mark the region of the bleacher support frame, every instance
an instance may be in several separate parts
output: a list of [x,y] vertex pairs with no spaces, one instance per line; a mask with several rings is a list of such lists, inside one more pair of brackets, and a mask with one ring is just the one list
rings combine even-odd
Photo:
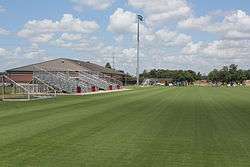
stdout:
[[93,91],[104,90],[113,90],[118,89],[122,86],[122,82],[119,81],[105,74],[87,70],[83,71],[75,71],[71,70],[67,71],[48,71],[40,67],[33,66],[33,70],[32,81],[29,83],[18,83],[13,80],[8,74],[4,74],[0,77],[2,77],[2,99],[5,100],[5,87],[8,85],[13,90],[13,94],[15,94],[16,87],[18,87],[18,90],[27,96],[27,100],[31,100],[33,96],[46,95],[50,95],[55,96],[59,93],[79,93],[78,89],[80,86],[80,93],[85,93]]
[[33,76],[38,79],[51,86],[61,92],[73,93],[75,92],[77,87],[80,86],[83,91],[84,89],[84,92],[87,92],[90,87],[87,83],[84,83],[75,79],[70,77],[70,76],[65,74],[61,72],[51,72],[38,67],[34,67],[34,69]]
[[[2,75],[1,77],[2,83],[2,101],[25,101],[41,99],[47,98],[56,97],[56,90],[52,87],[39,81],[41,83],[37,83],[35,84],[32,80],[32,83],[18,83],[6,75]],[[10,91],[7,95],[6,90],[7,86],[8,87],[10,88]],[[42,89],[40,88],[43,88],[47,90],[45,93],[45,91],[41,91]],[[50,89],[53,92],[49,92]],[[35,88],[36,85],[36,90]]]

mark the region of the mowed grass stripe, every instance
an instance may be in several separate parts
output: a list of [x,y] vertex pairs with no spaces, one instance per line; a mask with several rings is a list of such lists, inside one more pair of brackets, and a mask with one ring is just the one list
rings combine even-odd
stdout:
[[[113,110],[111,109],[115,106],[109,104],[112,107],[110,108],[106,108],[107,106],[102,107],[104,106],[99,107],[97,106],[92,106],[96,108],[96,107],[100,108],[100,112],[101,111],[103,110],[104,114],[105,114],[109,113],[104,111],[110,111],[111,114],[118,113],[118,111],[117,110]],[[80,114],[79,116],[79,111],[78,113],[70,113],[74,116],[78,116],[73,118],[75,119],[79,119],[79,121],[84,123],[86,121],[84,120],[80,120],[83,118],[78,118],[82,116]],[[66,122],[66,127],[67,125],[71,125],[71,122],[72,122],[72,123],[77,125],[79,124],[78,120],[76,120],[70,122],[67,122],[67,118],[66,121],[65,120],[63,121]],[[52,131],[53,133],[57,132],[58,130],[58,129],[56,126],[55,129],[52,129]],[[62,119],[64,118],[59,117],[59,120],[54,120],[54,121],[61,122],[61,118]],[[62,128],[59,125],[59,128],[63,129],[64,129],[66,128],[62,126]],[[152,95],[156,93],[158,93],[154,91],[153,90]],[[98,118],[98,114],[97,116],[94,116],[94,119]],[[132,103],[136,103],[137,100],[138,102],[138,99],[135,99],[135,102]],[[111,117],[110,116],[106,117],[106,118],[110,119]],[[149,97],[147,96],[143,96],[143,98]],[[127,99],[130,101],[132,100],[133,102],[133,99]],[[21,127],[21,129],[23,129],[26,127]],[[21,141],[17,141],[18,144]],[[88,116],[86,120],[88,121]],[[103,104],[103,105],[107,105],[108,104]],[[54,123],[53,120],[51,123]],[[29,127],[29,124],[26,126]],[[23,139],[26,140],[27,140],[27,138]],[[53,130],[55,130],[55,132],[53,132]],[[126,107],[126,106],[127,105],[123,106]],[[46,122],[48,123],[49,123],[51,122]],[[39,127],[40,126],[36,127],[39,128]],[[102,116],[101,114],[100,117]],[[45,123],[45,122],[41,122],[44,123]],[[11,145],[13,144],[12,142]],[[149,95],[151,95],[150,93]],[[93,112],[95,112],[94,110]],[[101,121],[100,123],[102,123]],[[40,125],[42,125],[41,123]],[[31,127],[33,127],[32,125]],[[7,141],[9,141],[8,139]],[[43,135],[43,132],[42,133]]]
[[[124,112],[129,112],[118,120],[112,123],[110,128],[106,128],[92,136],[91,137],[84,146],[85,147],[80,147],[82,142],[81,143],[82,138],[80,134],[74,141],[72,147],[79,151],[79,149],[83,149],[81,152],[81,157],[94,157],[91,159],[83,161],[84,164],[91,165],[96,165],[105,163],[105,166],[110,166],[114,163],[121,165],[126,165],[132,160],[129,160],[135,156],[140,150],[135,142],[138,141],[138,138],[143,139],[140,135],[143,131],[140,129],[144,129],[150,121],[156,115],[148,108],[153,104],[158,105],[159,103],[163,103],[155,100],[152,100],[149,104],[139,105],[136,108],[138,112],[133,108],[132,110],[123,109]],[[106,158],[107,159],[112,159],[112,161],[107,162]],[[98,160],[95,160],[95,157],[99,157]],[[67,163],[68,159],[64,162]],[[160,100],[164,102],[164,99]]]
[[[114,113],[118,112],[120,107],[127,106],[124,102],[128,102],[130,101],[134,103],[140,103],[140,100],[146,98],[150,99],[152,95],[158,94],[161,90],[156,91],[152,91],[146,95],[136,96],[130,96],[134,98],[127,98],[123,99],[122,96],[116,95],[118,96],[112,95],[113,99],[107,99],[107,101],[99,103],[93,103],[96,105],[85,103],[81,103],[80,101],[78,105],[75,104],[61,107],[57,107],[57,109],[52,108],[51,110],[45,109],[46,110],[39,109],[39,112],[34,111],[34,118],[28,117],[29,119],[22,120],[20,121],[18,116],[13,118],[15,118],[18,120],[13,124],[5,125],[3,126],[5,127],[0,129],[0,145],[7,144],[22,138],[23,137],[27,138],[37,134],[42,133],[50,129],[54,129],[61,126],[76,122],[77,121],[81,121],[81,119],[86,119],[90,116],[97,114],[108,112]],[[15,119],[10,121],[11,122],[15,121]],[[113,108],[117,108],[114,111]],[[5,120],[8,122],[8,119]],[[74,98],[78,97],[71,97]],[[19,120],[20,122],[18,125]],[[38,116],[35,115],[38,114]],[[167,90],[170,91],[172,90]]]
[[[79,113],[88,115],[89,114],[85,112],[81,112],[81,110],[88,111],[86,110],[90,110],[93,108],[109,109],[115,107],[117,107],[117,105],[121,105],[123,104],[118,102],[121,101],[125,101],[123,100],[132,101],[135,103],[140,103],[139,99],[142,99],[153,96],[154,94],[158,94],[158,92],[157,91],[153,92],[152,90],[152,94],[141,95],[131,96],[134,98],[127,99],[127,97],[116,95],[114,99],[114,96],[109,96],[106,100],[106,101],[101,100],[101,101],[94,99],[91,97],[92,100],[87,101],[78,101],[78,103],[73,102],[73,104],[69,104],[65,105],[66,104],[62,103],[64,105],[48,108],[46,107],[44,108],[40,106],[40,109],[34,110],[20,114],[13,115],[0,118],[0,126],[8,126],[16,124],[27,121],[33,121],[36,119],[41,119],[44,117],[48,117],[59,114],[59,115],[66,114],[71,114],[71,111],[79,112]],[[27,105],[32,105],[32,103],[31,103]],[[95,113],[91,111],[91,114]]]
[[[212,109],[207,113],[210,113],[210,117],[213,118],[214,125],[215,129],[214,136],[216,142],[211,142],[210,145],[211,147],[214,146],[213,152],[209,152],[213,157],[217,157],[217,160],[214,163],[219,166],[221,163],[223,167],[224,166],[235,166],[240,163],[237,161],[242,161],[240,164],[245,165],[249,164],[249,156],[245,148],[249,149],[249,144],[243,149],[241,143],[239,134],[248,133],[242,131],[242,128],[238,126],[241,121],[237,119],[234,115],[239,113],[240,111],[236,109],[232,106],[229,105],[233,104],[240,103],[240,100],[230,101],[233,99],[228,96],[228,92],[222,89],[220,93],[217,92],[218,97],[215,101],[210,94],[214,93],[218,90],[209,90],[215,92],[208,92],[206,97],[203,95],[208,107]],[[218,143],[215,145],[212,143]],[[247,126],[249,127],[249,123]],[[244,104],[247,105],[249,104]]]
[[[196,157],[194,157],[197,163],[197,166],[204,164],[206,164],[209,166],[225,166],[228,161],[230,164],[230,159],[228,159],[228,154],[224,154],[223,151],[224,145],[225,143],[221,141],[224,140],[224,133],[227,129],[227,128],[223,122],[222,118],[218,115],[217,111],[221,112],[223,111],[218,110],[218,105],[219,105],[218,101],[213,98],[213,97],[209,95],[210,93],[208,92],[212,91],[212,94],[218,93],[213,89],[201,96],[200,105],[198,108],[203,110],[197,110],[197,125],[196,123],[197,132],[195,136],[196,146],[194,146],[196,149]],[[222,126],[223,131],[220,131],[220,130]]]
[[[9,102],[1,102],[0,104],[1,108],[0,113],[0,117],[15,115],[19,114],[23,114],[27,112],[32,112],[38,110],[41,108],[44,110],[59,107],[61,108],[68,105],[76,105],[80,103],[84,103],[88,106],[104,102],[107,102],[109,99],[116,100],[112,97],[115,95],[122,95],[127,97],[127,95],[131,95],[140,96],[145,91],[147,90],[143,89],[135,93],[135,91],[125,92],[120,92],[107,94],[93,95],[84,96],[82,97],[80,96],[76,98],[73,98],[69,96],[67,97],[57,97],[57,100],[52,99],[46,100],[35,101],[27,102],[15,102],[17,103]],[[59,99],[60,103],[57,103]]]
[[[249,166],[250,136],[249,131],[250,127],[249,116],[250,111],[249,94],[245,92],[250,90],[246,88],[229,89],[225,88],[220,89],[214,88],[197,88],[145,88],[132,91],[106,95],[100,95],[81,97],[64,97],[53,100],[24,103],[23,109],[20,103],[2,103],[0,111],[0,166],[116,166],[230,166]],[[20,107],[15,110],[15,106]]]
[[[137,141],[137,145],[141,145],[140,154],[136,156],[130,165],[137,164],[140,166],[147,164],[149,166],[163,166],[167,165],[166,162],[171,161],[175,163],[179,163],[179,156],[170,156],[170,154],[175,155],[180,151],[180,153],[183,148],[179,150],[175,150],[174,146],[172,145],[180,125],[183,119],[184,112],[180,111],[182,107],[179,103],[183,97],[183,90],[180,89],[180,92],[175,94],[170,94],[172,100],[170,104],[163,107],[156,111],[160,111],[158,117],[154,117],[156,118],[147,124],[149,125],[145,127],[141,134],[141,137]],[[173,107],[175,107],[175,112],[172,111]],[[146,140],[142,138],[146,136]]]

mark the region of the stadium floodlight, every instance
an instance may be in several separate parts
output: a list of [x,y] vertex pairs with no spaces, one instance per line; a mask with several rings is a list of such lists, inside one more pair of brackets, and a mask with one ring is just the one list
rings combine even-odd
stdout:
[[139,61],[139,56],[140,42],[140,22],[143,22],[144,20],[143,16],[138,14],[137,17],[137,25],[138,23],[137,28],[137,66],[136,70],[137,82],[137,86],[139,86],[139,70],[140,72],[139,68],[139,64],[140,66]]

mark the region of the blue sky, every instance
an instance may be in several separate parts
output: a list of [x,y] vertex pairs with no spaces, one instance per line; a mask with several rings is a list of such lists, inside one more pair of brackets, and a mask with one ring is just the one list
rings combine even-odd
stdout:
[[250,58],[250,1],[242,0],[211,0],[207,1],[201,0],[161,0],[157,1],[145,0],[34,0],[0,0],[0,71],[19,66],[60,57],[74,58],[97,63],[103,65],[107,62],[112,62],[112,57],[115,56],[115,67],[124,70],[133,74],[135,73],[136,53],[136,12],[145,16],[145,22],[141,24],[141,71],[145,69],[159,68],[174,69],[191,69],[205,73],[214,68],[233,63],[239,64],[243,68],[249,68]]

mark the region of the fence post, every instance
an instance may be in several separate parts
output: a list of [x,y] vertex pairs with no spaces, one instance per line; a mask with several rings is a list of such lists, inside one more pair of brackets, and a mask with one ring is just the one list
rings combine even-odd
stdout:
[[30,100],[30,92],[28,92],[28,100]]

